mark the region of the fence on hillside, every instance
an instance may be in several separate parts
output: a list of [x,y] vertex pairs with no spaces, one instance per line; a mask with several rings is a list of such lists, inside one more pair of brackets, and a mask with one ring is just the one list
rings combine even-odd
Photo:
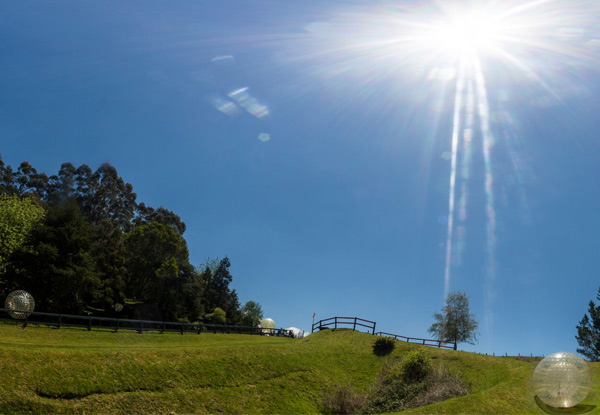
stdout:
[[396,340],[400,340],[408,342],[415,343],[427,346],[457,350],[457,343],[445,341],[430,339],[415,338],[398,335],[390,333],[383,332],[379,332],[375,335],[382,336],[391,337]]
[[381,336],[391,337],[395,339],[427,346],[457,350],[457,344],[454,342],[450,342],[438,340],[408,337],[390,333],[382,332],[375,332],[376,322],[356,317],[332,317],[312,323],[312,333],[316,330],[346,328],[350,328],[355,331],[359,328],[367,328],[371,334]]
[[376,322],[363,319],[356,317],[333,317],[327,319],[321,320],[312,324],[312,328],[311,333],[314,333],[315,329],[319,330],[328,329],[332,329],[342,328],[345,326],[352,326],[352,330],[357,330],[357,327],[362,328],[368,328],[371,334],[375,334]]
[[256,327],[231,325],[158,321],[113,318],[89,316],[84,316],[39,312],[18,311],[27,315],[27,319],[19,320],[14,319],[7,313],[12,310],[0,308],[0,321],[11,322],[18,324],[30,324],[50,326],[59,329],[63,327],[83,328],[88,330],[97,329],[111,330],[116,332],[120,330],[131,330],[141,333],[147,331],[188,333],[226,333],[282,336],[289,337],[294,337],[293,331],[285,329],[264,329]]

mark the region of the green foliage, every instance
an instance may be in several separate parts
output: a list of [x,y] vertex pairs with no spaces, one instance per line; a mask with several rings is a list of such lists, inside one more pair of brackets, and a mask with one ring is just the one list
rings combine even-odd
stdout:
[[227,324],[240,324],[242,319],[237,292],[229,286],[232,281],[232,277],[229,270],[231,264],[229,259],[226,257],[211,266],[207,265],[201,273],[204,295],[204,305],[206,310],[213,310],[218,307],[224,310],[227,315]]
[[373,344],[373,353],[379,356],[383,356],[391,353],[394,349],[396,341],[389,337],[378,337]]
[[421,348],[407,352],[400,361],[394,361],[383,367],[380,378],[369,400],[362,411],[369,413],[379,413],[395,411],[417,407],[468,394],[469,390],[461,379],[446,369],[442,368],[434,369],[432,359]]
[[425,354],[423,350],[419,349],[411,352],[406,355],[402,361],[401,366],[402,380],[407,383],[416,383],[421,382],[432,372],[432,366],[431,359]]
[[[585,314],[577,327],[576,325],[577,331],[576,339],[580,347],[576,351],[591,361],[600,361],[600,305],[596,305],[593,301],[589,301],[588,314]],[[600,300],[600,287],[595,299]]]
[[415,383],[411,384],[400,381],[396,381],[391,383],[382,384],[364,410],[367,413],[383,413],[397,411],[402,409],[414,398],[425,391],[427,386],[425,383]]
[[89,252],[94,236],[94,228],[84,218],[73,200],[58,206],[49,208],[44,220],[33,228],[28,242],[14,254],[11,263],[6,272],[6,278],[13,283],[11,288],[25,288],[35,297],[37,307],[50,312],[73,313],[77,314],[82,313],[86,305],[93,304],[98,298],[101,285],[93,260]]
[[222,309],[218,307],[216,308],[215,308],[213,312],[206,315],[205,318],[206,323],[215,324],[225,324],[227,321],[226,316],[226,312]]
[[263,318],[263,312],[261,307],[259,303],[252,301],[247,301],[241,309],[242,318],[241,321],[242,325],[246,326],[257,327],[259,326],[260,322]]
[[15,195],[0,194],[0,268],[6,266],[8,260],[12,253],[22,246],[26,240],[34,226],[43,219],[45,212],[43,208],[37,201],[30,197],[22,199]]
[[478,323],[475,319],[475,315],[470,313],[468,296],[463,292],[452,292],[446,298],[446,303],[441,313],[435,313],[433,318],[437,321],[427,330],[437,339],[454,343],[465,342],[474,345],[477,341],[477,334]]
[[[17,287],[30,291],[36,299],[37,311],[58,311],[78,314],[85,310],[94,314],[125,318],[146,318],[162,320],[197,321],[207,312],[220,308],[225,312],[227,324],[240,324],[243,316],[236,291],[231,288],[230,259],[209,260],[210,266],[199,272],[190,264],[186,241],[183,237],[185,224],[178,215],[163,207],[155,208],[137,202],[133,187],[119,176],[117,169],[106,162],[94,171],[85,164],[78,167],[64,162],[57,174],[47,177],[25,161],[15,170],[0,159],[0,296]],[[257,309],[250,308],[250,319],[254,325],[256,315],[260,314],[260,305]]]

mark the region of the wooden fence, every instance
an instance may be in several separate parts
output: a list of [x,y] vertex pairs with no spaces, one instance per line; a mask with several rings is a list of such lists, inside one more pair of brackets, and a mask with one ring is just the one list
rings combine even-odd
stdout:
[[331,329],[336,329],[339,327],[348,326],[352,326],[352,330],[357,330],[357,327],[362,328],[368,328],[371,334],[375,334],[376,322],[363,319],[356,317],[333,317],[327,319],[321,320],[312,324],[312,333],[316,330]]
[[19,320],[11,318],[7,313],[12,310],[0,308],[0,321],[11,322],[18,324],[30,324],[51,326],[58,329],[65,327],[83,328],[89,331],[93,329],[101,329],[117,331],[122,330],[132,330],[141,333],[148,331],[188,333],[202,334],[202,332],[247,334],[280,336],[293,337],[293,331],[284,329],[264,329],[256,327],[245,326],[193,323],[170,322],[164,321],[141,320],[72,315],[40,312],[19,312],[27,315],[26,319]]
[[379,332],[375,335],[381,336],[385,336],[394,338],[396,340],[400,340],[413,343],[421,344],[427,346],[457,350],[457,343],[445,341],[430,339],[415,338],[398,335],[390,333],[383,332]]
[[454,342],[450,342],[438,340],[417,338],[408,337],[384,332],[375,332],[376,322],[355,317],[332,317],[312,323],[312,333],[316,330],[346,328],[352,328],[352,330],[357,330],[357,328],[367,328],[371,334],[381,336],[391,337],[395,339],[427,346],[457,350],[457,344]]

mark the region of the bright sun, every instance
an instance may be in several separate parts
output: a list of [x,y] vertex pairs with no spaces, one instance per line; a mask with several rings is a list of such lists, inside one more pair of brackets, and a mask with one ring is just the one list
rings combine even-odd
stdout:
[[474,53],[488,51],[496,47],[502,36],[503,29],[498,23],[496,19],[483,13],[478,13],[472,12],[456,16],[452,16],[445,22],[440,22],[440,25],[433,32],[433,41],[437,43],[442,50],[453,53]]

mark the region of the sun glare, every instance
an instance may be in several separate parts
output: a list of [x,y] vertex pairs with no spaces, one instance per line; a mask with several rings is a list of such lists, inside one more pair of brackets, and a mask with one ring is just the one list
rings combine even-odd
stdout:
[[[436,129],[442,119],[440,108],[452,108],[452,128],[448,135],[450,147],[449,183],[446,240],[439,245],[445,247],[444,295],[450,291],[453,274],[461,272],[462,257],[467,249],[467,233],[477,226],[471,217],[485,217],[485,249],[483,285],[484,318],[486,329],[492,331],[493,325],[497,260],[497,187],[495,181],[494,148],[513,126],[508,123],[495,128],[505,113],[509,115],[508,97],[530,94],[532,103],[560,101],[563,97],[586,92],[580,81],[585,71],[597,71],[600,54],[600,33],[596,27],[600,13],[597,0],[518,0],[469,2],[473,8],[462,8],[455,2],[434,1],[428,2],[414,2],[415,6],[383,7],[372,13],[345,10],[327,21],[312,24],[306,28],[312,40],[303,56],[320,61],[314,68],[331,83],[344,74],[357,74],[356,81],[365,96],[377,80],[393,81],[410,86],[409,92],[398,95],[399,100],[410,95],[411,101],[425,104],[432,109]],[[483,167],[476,178],[472,166],[476,150],[481,156]],[[485,195],[485,199],[469,199],[470,190],[479,187]],[[294,49],[293,60],[301,55]],[[436,6],[423,7],[425,3]]]
[[433,31],[433,41],[443,50],[452,53],[474,53],[488,51],[497,46],[502,34],[502,28],[492,16],[488,16],[482,13],[477,13],[472,12],[450,17],[441,23],[437,29]]

